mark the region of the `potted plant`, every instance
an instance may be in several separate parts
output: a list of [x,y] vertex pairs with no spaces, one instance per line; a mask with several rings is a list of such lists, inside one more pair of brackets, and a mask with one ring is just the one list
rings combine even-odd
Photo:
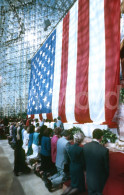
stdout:
[[[103,130],[103,138],[101,142],[104,146],[106,144],[109,143],[116,143],[114,142],[118,139],[117,138],[116,134],[115,134],[108,129],[107,130]],[[108,144],[111,145],[113,144]]]

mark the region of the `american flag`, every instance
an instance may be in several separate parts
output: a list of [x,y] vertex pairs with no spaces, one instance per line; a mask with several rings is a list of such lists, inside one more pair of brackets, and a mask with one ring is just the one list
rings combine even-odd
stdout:
[[31,76],[29,91],[28,111],[28,114],[32,114],[49,113],[52,111],[51,108],[52,101],[53,85],[54,74],[55,54],[56,34],[56,29],[50,36],[45,43],[40,49],[35,56],[32,61]]
[[90,122],[99,123],[99,124],[104,122],[110,124],[117,108],[118,90],[120,71],[119,66],[120,68],[120,0],[77,0],[73,6],[51,34],[33,58],[31,64],[31,76],[29,89],[28,110],[28,115],[39,114],[47,114],[48,119],[56,118],[57,116],[61,116],[63,122],[80,123],[86,123]]

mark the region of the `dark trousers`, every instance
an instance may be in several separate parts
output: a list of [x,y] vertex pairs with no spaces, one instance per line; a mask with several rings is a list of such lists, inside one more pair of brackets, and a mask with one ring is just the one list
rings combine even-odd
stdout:
[[41,170],[46,171],[44,172],[48,172],[52,170],[52,165],[51,156],[45,156],[41,154]]

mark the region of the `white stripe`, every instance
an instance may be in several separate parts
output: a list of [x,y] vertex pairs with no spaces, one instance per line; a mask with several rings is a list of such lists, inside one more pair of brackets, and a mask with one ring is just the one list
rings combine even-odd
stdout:
[[71,9],[70,11],[69,24],[69,41],[68,58],[68,71],[67,80],[66,95],[65,106],[66,118],[68,122],[75,122],[75,112],[74,114],[75,106],[75,92],[76,86],[76,73],[77,55],[77,39],[78,21],[78,0]]
[[37,119],[39,119],[39,114],[34,114],[34,118]]
[[27,115],[29,119],[31,116],[31,115]]
[[52,113],[53,119],[58,117],[58,113],[59,101],[59,96],[60,86],[61,70],[61,63],[62,47],[62,38],[63,22],[61,21],[58,25],[56,29],[56,45],[55,58],[54,73],[53,91],[52,100]]
[[47,114],[46,113],[42,113],[42,115],[43,119],[47,119]]
[[98,122],[99,123],[105,121],[105,33],[104,14],[104,0],[90,0],[90,12],[89,10],[90,16],[90,20],[89,18],[90,23],[89,30],[90,28],[89,37],[90,37],[89,44],[90,48],[89,49],[89,62],[88,91],[90,115],[90,117],[94,122]]

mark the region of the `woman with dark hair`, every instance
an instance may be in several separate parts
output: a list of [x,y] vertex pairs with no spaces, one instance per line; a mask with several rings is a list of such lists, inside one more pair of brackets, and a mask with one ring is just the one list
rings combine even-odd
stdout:
[[60,137],[62,130],[60,127],[56,127],[54,131],[54,134],[52,138],[51,139],[51,152],[52,162],[55,163],[56,161],[57,145],[57,142]]
[[18,132],[17,140],[16,143],[14,153],[14,173],[17,177],[19,174],[19,172],[25,173],[29,173],[30,171],[30,169],[27,165],[25,161],[25,152],[23,148],[22,147],[23,142],[22,141],[21,136],[21,132]]
[[35,130],[35,132],[33,134],[33,143],[32,144],[33,154],[27,157],[27,160],[31,161],[29,160],[34,159],[38,157],[39,147],[39,136],[40,132],[39,134],[40,128],[41,127],[37,127]]
[[41,139],[44,134],[44,130],[47,129],[47,126],[45,125],[41,126],[40,125],[40,130],[39,141],[39,145],[41,145]]
[[32,154],[33,153],[32,146],[33,140],[33,136],[35,127],[36,126],[33,125],[29,126],[27,130],[29,134],[28,148],[27,155],[28,156]]
[[25,161],[25,152],[23,148],[22,147],[22,140],[17,140],[15,149],[14,154],[14,173],[17,177],[19,174],[19,172],[24,173],[30,173],[31,170],[30,169],[27,165]]
[[55,164],[56,160],[57,148],[57,142],[58,140],[61,136],[60,137],[62,130],[60,127],[56,127],[54,130],[54,134],[52,138],[51,139],[51,157],[53,165],[53,169],[52,172],[54,175],[57,171]]
[[46,175],[51,169],[52,164],[51,157],[51,140],[50,138],[52,134],[53,130],[51,128],[47,128],[44,130],[44,134],[41,139],[41,169],[43,172],[39,172],[42,174],[44,172]]

